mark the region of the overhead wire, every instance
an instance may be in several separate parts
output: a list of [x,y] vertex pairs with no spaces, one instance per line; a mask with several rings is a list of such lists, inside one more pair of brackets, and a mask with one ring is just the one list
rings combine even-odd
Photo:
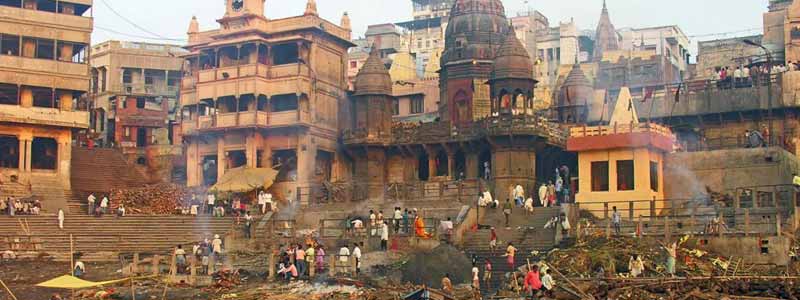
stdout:
[[180,41],[184,41],[183,39],[179,39],[169,38],[149,30],[141,26],[127,18],[116,10],[105,0],[101,0],[102,3],[114,14],[127,23],[140,30],[146,33],[156,37],[158,37],[154,39],[171,40]]

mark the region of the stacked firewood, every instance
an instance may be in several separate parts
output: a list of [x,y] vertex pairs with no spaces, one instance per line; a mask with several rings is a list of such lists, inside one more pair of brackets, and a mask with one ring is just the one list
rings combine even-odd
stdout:
[[188,206],[189,204],[189,197],[187,191],[183,188],[176,185],[168,184],[157,184],[148,186],[141,188],[113,190],[110,195],[112,203],[125,205],[127,214],[174,214],[178,208]]

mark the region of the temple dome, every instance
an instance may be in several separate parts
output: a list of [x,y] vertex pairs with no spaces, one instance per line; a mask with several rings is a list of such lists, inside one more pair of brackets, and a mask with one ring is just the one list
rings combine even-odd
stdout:
[[517,37],[512,27],[511,27],[504,42],[497,51],[497,55],[495,61],[492,74],[493,79],[509,78],[528,79],[533,79],[533,64],[527,51]]
[[472,60],[490,60],[494,58],[496,49],[504,40],[508,27],[504,6],[500,0],[457,0],[451,10],[447,27],[445,33],[445,48],[442,58],[443,65],[449,62]]
[[355,91],[355,95],[392,95],[392,81],[389,73],[382,61],[378,53],[377,47],[374,46],[368,58],[356,76],[354,85]]

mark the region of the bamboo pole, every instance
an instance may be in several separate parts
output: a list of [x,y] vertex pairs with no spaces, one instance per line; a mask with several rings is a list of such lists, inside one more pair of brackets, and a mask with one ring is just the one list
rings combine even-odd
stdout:
[[13,293],[7,285],[0,279],[0,283],[8,293],[11,297],[14,300],[18,300],[18,299]]

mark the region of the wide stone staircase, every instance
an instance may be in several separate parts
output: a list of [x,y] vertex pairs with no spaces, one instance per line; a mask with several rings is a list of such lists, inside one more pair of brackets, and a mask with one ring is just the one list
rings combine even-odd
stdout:
[[67,198],[70,213],[86,213],[87,209],[86,198],[92,191],[99,200],[103,194],[109,193],[113,189],[119,189],[141,187],[151,182],[135,167],[130,164],[119,150],[115,149],[99,148],[91,149],[76,147],[72,148],[71,191]]
[[549,220],[560,213],[560,207],[550,208],[537,207],[531,215],[526,213],[521,209],[515,209],[510,220],[510,229],[504,226],[505,221],[501,209],[486,209],[481,225],[490,225],[495,227],[498,238],[497,248],[492,252],[489,245],[490,229],[483,229],[473,232],[469,232],[464,241],[463,246],[465,252],[476,260],[482,277],[486,258],[493,264],[492,278],[488,287],[482,280],[481,287],[483,295],[493,295],[505,281],[505,274],[512,271],[504,255],[509,242],[513,243],[514,247],[518,249],[515,258],[515,266],[519,267],[527,263],[527,259],[531,259],[531,263],[536,263],[531,254],[535,250],[542,253],[552,250],[556,244],[556,228],[544,229],[544,227]]
[[[165,253],[177,245],[195,242],[207,237],[212,238],[214,234],[225,235],[240,229],[231,218],[213,218],[206,216],[160,216],[132,215],[119,218],[109,215],[100,218],[82,215],[67,215],[63,230],[59,230],[57,218],[53,215],[44,215],[40,216],[20,216],[14,217],[0,216],[0,228],[4,228],[4,232],[0,237],[20,238],[28,235],[23,229],[22,222],[29,230],[29,235],[40,244],[41,250],[60,261],[68,261],[70,250],[70,234],[74,251],[82,253],[83,261],[115,261],[119,253]],[[0,251],[7,249],[10,245],[3,243],[0,247]]]

